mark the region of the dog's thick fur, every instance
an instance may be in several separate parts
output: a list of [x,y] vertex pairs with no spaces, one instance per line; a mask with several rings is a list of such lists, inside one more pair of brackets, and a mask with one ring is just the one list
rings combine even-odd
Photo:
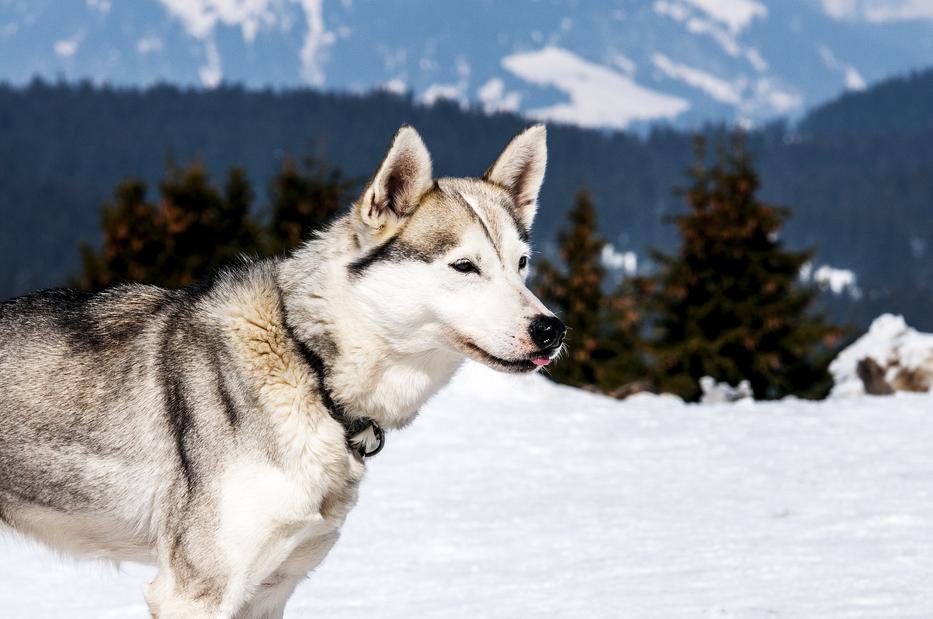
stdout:
[[0,523],[77,556],[156,563],[159,574],[144,592],[154,617],[279,617],[296,584],[323,559],[336,540],[365,470],[364,460],[348,448],[345,429],[326,409],[330,398],[352,417],[369,417],[387,429],[404,427],[468,356],[503,371],[531,371],[554,356],[558,347],[539,348],[528,333],[531,321],[550,314],[526,288],[527,241],[545,168],[545,128],[536,125],[515,138],[482,179],[433,179],[429,154],[414,129],[403,126],[374,176],[350,212],[285,259],[253,262],[220,274],[208,285],[180,290],[128,284],[92,294],[69,291],[42,292],[0,304]]

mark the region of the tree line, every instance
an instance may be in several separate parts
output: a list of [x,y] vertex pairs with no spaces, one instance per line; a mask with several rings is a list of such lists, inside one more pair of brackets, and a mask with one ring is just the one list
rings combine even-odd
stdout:
[[315,230],[319,228],[350,200],[350,192],[357,184],[326,163],[309,159],[300,164],[289,158],[269,184],[267,204],[260,208],[255,205],[255,193],[242,168],[231,168],[222,187],[214,184],[204,166],[197,161],[183,168],[169,162],[165,178],[159,185],[158,202],[147,199],[147,185],[139,179],[127,179],[116,188],[113,201],[103,205],[101,219],[102,240],[99,246],[80,245],[82,272],[72,280],[79,288],[94,289],[129,281],[149,283],[167,287],[183,287],[208,278],[219,269],[235,262],[239,257],[282,254],[296,247]]
[[[782,246],[781,233],[790,211],[763,202],[758,198],[759,181],[741,137],[737,134],[729,145],[722,145],[714,163],[708,164],[704,139],[697,138],[694,164],[689,171],[689,186],[680,193],[687,209],[674,219],[681,247],[676,253],[654,252],[655,272],[628,277],[614,287],[608,280],[602,258],[604,246],[594,202],[588,190],[580,189],[557,238],[558,254],[555,260],[541,259],[534,268],[533,286],[542,299],[560,314],[568,326],[568,358],[550,368],[550,376],[557,381],[621,397],[640,390],[671,392],[693,401],[700,396],[698,380],[705,375],[734,385],[747,379],[758,398],[823,397],[831,385],[827,367],[843,330],[828,323],[812,306],[818,291],[799,282],[799,271],[813,251],[793,251]],[[81,245],[82,269],[73,282],[88,290],[130,280],[172,287],[194,284],[244,255],[279,255],[293,249],[352,200],[359,185],[327,162],[308,160],[299,164],[289,157],[268,185],[266,203],[258,205],[251,183],[241,168],[232,168],[222,183],[214,183],[205,167],[196,162],[182,168],[170,162],[158,189],[158,200],[148,199],[146,183],[135,178],[121,182],[102,211],[100,246]]]
[[[403,121],[415,125],[428,143],[439,175],[478,175],[502,147],[505,136],[516,134],[528,121],[511,114],[488,115],[443,101],[427,107],[407,97],[378,92],[358,95],[311,91],[258,91],[226,86],[210,91],[163,86],[137,89],[37,81],[25,87],[0,86],[0,280],[0,298],[61,284],[76,268],[76,243],[98,244],[98,208],[119,181],[129,175],[139,176],[154,193],[163,178],[166,156],[185,162],[196,159],[215,172],[240,166],[256,191],[255,201],[268,204],[266,180],[279,173],[285,153],[305,153],[330,162],[354,178],[371,173],[389,138]],[[783,237],[790,248],[820,247],[814,264],[853,270],[864,294],[859,298],[821,296],[836,319],[865,326],[882,311],[900,312],[917,328],[933,330],[933,221],[928,212],[933,193],[933,132],[927,111],[933,106],[933,71],[910,79],[877,85],[815,111],[798,124],[776,123],[749,131],[747,147],[763,180],[762,199],[795,207],[794,217],[787,222]],[[691,160],[691,135],[659,126],[643,135],[556,125],[549,129],[549,167],[536,226],[540,249],[553,255],[555,234],[581,185],[590,189],[605,237],[619,251],[636,253],[643,262],[652,247],[671,252],[678,245],[677,228],[663,223],[663,216],[682,213],[686,204],[670,192]],[[722,127],[703,130],[711,140],[723,133]]]

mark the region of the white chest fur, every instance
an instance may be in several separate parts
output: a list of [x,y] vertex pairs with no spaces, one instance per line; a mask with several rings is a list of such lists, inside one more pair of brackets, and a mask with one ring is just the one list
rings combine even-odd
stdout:
[[327,484],[316,484],[311,480],[257,460],[243,459],[233,463],[226,468],[219,485],[219,523],[216,542],[231,573],[247,582],[262,582],[271,577],[274,581],[287,575],[281,572],[291,570],[301,575],[316,564],[330,548],[347,513],[356,501],[357,480],[344,480],[340,490],[331,489],[324,492]]

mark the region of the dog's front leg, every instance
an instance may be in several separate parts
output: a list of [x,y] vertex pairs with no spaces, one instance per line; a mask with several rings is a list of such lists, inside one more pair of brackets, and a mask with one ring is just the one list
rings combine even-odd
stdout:
[[179,619],[183,618],[200,619],[217,619],[233,617],[233,609],[224,607],[223,603],[228,587],[224,581],[197,578],[183,577],[169,566],[161,566],[155,580],[146,587],[145,596],[152,617],[156,619]]
[[146,598],[153,616],[159,619],[196,618],[276,619],[283,616],[286,603],[299,582],[323,560],[338,538],[338,532],[334,530],[308,537],[309,528],[289,526],[287,530],[270,530],[263,543],[255,546],[250,560],[238,563],[217,560],[230,554],[220,547],[208,548],[206,544],[192,549],[190,542],[168,554],[168,561],[161,561],[158,576],[146,589]]
[[302,488],[268,465],[249,462],[248,466],[232,466],[213,486],[193,495],[181,488],[176,489],[179,499],[171,502],[177,509],[168,510],[159,532],[158,549],[159,574],[145,592],[152,614],[160,619],[197,617],[228,618],[235,616],[253,616],[253,607],[262,616],[276,616],[299,580],[322,559],[336,539],[337,523],[319,514],[320,499],[298,491]]
[[206,521],[191,510],[186,510],[171,519],[159,534],[158,573],[154,581],[146,587],[145,596],[153,617],[159,619],[191,618],[196,619],[228,619],[232,617],[246,596],[245,579],[235,577],[236,569],[225,559],[223,549],[216,543],[216,535]]
[[335,530],[323,535],[306,540],[294,550],[285,562],[257,588],[249,601],[237,614],[237,619],[282,619],[287,602],[295,588],[312,570],[322,562],[339,537],[339,531]]
[[255,546],[248,561],[237,561],[238,557],[218,545],[185,543],[170,550],[166,561],[161,560],[157,577],[146,589],[146,599],[153,617],[160,619],[191,618],[276,618],[282,616],[286,602],[297,585],[325,556],[337,539],[336,531],[306,541],[305,528],[298,534],[293,531],[271,530],[262,544]]

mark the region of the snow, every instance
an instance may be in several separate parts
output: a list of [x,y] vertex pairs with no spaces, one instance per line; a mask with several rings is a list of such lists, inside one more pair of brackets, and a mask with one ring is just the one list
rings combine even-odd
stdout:
[[324,82],[323,61],[322,57],[327,46],[332,45],[336,38],[334,34],[326,30],[323,15],[323,0],[298,0],[304,10],[307,30],[300,53],[302,78],[309,84],[320,87]]
[[845,87],[849,90],[863,90],[867,87],[867,83],[861,74],[853,67],[845,67],[844,78]]
[[633,60],[621,53],[613,50],[609,55],[610,60],[613,65],[627,75],[631,76],[636,72],[637,64]]
[[456,101],[465,105],[464,93],[465,87],[463,84],[432,84],[423,92],[419,98],[425,105],[432,105],[442,99]]
[[933,3],[929,0],[822,0],[822,5],[825,13],[837,20],[862,20],[873,23],[882,23],[896,21],[923,20],[933,20]]
[[742,47],[734,35],[721,27],[713,21],[696,17],[691,17],[686,23],[687,31],[693,34],[703,34],[708,36],[714,40],[729,56],[738,57],[742,51]]
[[772,78],[761,77],[755,82],[755,89],[756,105],[763,108],[766,107],[771,109],[778,113],[787,113],[796,109],[800,109],[803,105],[803,98],[799,95],[789,91]]
[[857,283],[857,275],[851,270],[838,268],[823,264],[814,270],[812,262],[807,262],[800,269],[800,279],[804,282],[814,282],[823,290],[827,290],[837,296],[845,293],[853,299],[857,300],[861,298],[862,292]]
[[704,14],[709,18],[727,27],[734,36],[746,28],[754,19],[767,17],[768,11],[766,6],[753,0],[684,0],[680,2],[673,2],[666,0],[656,0],[652,6],[655,13],[669,17],[679,22],[685,22],[691,14],[690,7]]
[[850,90],[863,90],[867,85],[863,77],[853,66],[847,65],[839,61],[833,53],[827,46],[823,45],[818,50],[822,61],[827,68],[833,71],[841,72],[843,74],[845,87]]
[[858,15],[858,0],[822,0],[823,11],[829,16],[836,20],[853,19]]
[[927,20],[933,20],[933,4],[928,0],[900,0],[895,2],[875,2],[865,10],[865,17],[868,21],[878,23],[893,21],[907,21],[920,19]]
[[167,12],[181,21],[188,33],[199,39],[207,39],[212,33],[218,23],[228,26],[239,25],[245,41],[253,41],[263,21],[268,20],[270,11],[269,0],[239,2],[235,0],[160,0]]
[[503,80],[496,78],[492,78],[483,84],[477,91],[477,97],[484,111],[488,113],[505,112],[514,112],[518,111],[521,100],[521,94],[516,92],[507,92]]
[[889,369],[886,378],[889,382],[900,369],[917,370],[925,370],[933,376],[933,334],[921,333],[908,326],[902,316],[884,314],[873,321],[867,333],[854,342],[840,353],[830,366],[835,385],[832,393],[832,397],[844,397],[864,394],[864,387],[856,372],[857,363],[864,358],[871,358],[882,368]]
[[74,56],[80,47],[85,35],[85,31],[83,29],[78,31],[75,35],[69,38],[56,41],[53,46],[55,54],[62,58],[70,58]]
[[91,9],[99,12],[103,14],[109,13],[112,7],[110,0],[86,0],[86,5]]
[[746,400],[752,400],[754,396],[749,380],[741,380],[738,385],[734,387],[728,383],[722,382],[717,382],[712,376],[704,376],[700,378],[699,383],[702,391],[701,402],[705,404],[713,404],[731,402],[738,402]]
[[675,2],[669,2],[665,0],[657,0],[653,5],[653,9],[657,14],[666,16],[678,22],[683,22],[689,17],[690,12],[685,5]]
[[[621,402],[552,384],[541,376],[511,377],[469,364],[446,390],[433,399],[410,428],[390,434],[385,451],[371,461],[359,503],[348,519],[341,541],[316,574],[298,589],[289,607],[288,617],[460,618],[563,617],[767,618],[776,617],[933,617],[933,520],[932,395],[914,394],[808,402],[790,399],[781,402],[687,405],[675,397],[640,394]],[[7,618],[97,617],[147,617],[141,588],[153,569],[126,564],[121,570],[64,560],[19,538],[0,538],[0,616]]]
[[761,55],[761,54],[757,49],[751,48],[746,49],[746,58],[756,71],[760,72],[764,72],[768,70],[768,64]]
[[693,87],[703,91],[716,100],[727,104],[738,105],[742,102],[741,88],[727,81],[705,72],[674,61],[664,54],[656,53],[653,57],[653,63],[661,71],[669,77],[680,80]]
[[[463,56],[457,58],[456,67],[459,78],[458,83],[438,84],[431,84],[419,97],[421,101],[427,105],[432,105],[442,99],[455,101],[465,108],[469,103],[466,96],[471,70],[469,64]],[[436,70],[436,61],[428,56],[421,59],[422,68],[429,67],[431,71]]]
[[202,40],[210,37],[218,24],[229,26],[239,26],[244,40],[248,42],[254,41],[257,33],[262,26],[270,25],[276,21],[274,0],[159,0],[166,10],[176,18],[180,20],[190,35]]
[[[252,45],[261,30],[276,27],[280,30],[287,30],[290,22],[283,17],[281,2],[275,0],[159,0],[166,11],[181,22],[187,32],[203,44],[207,63],[199,69],[199,77],[203,85],[210,88],[219,84],[222,79],[221,64],[216,44],[215,33],[219,26],[238,27],[245,42]],[[299,54],[302,79],[308,84],[319,86],[324,83],[323,59],[326,48],[334,43],[336,35],[325,28],[323,14],[323,0],[293,0],[302,6],[306,30]]]
[[713,18],[727,25],[734,34],[746,28],[755,18],[765,18],[768,12],[767,7],[760,3],[753,0],[684,0],[689,4],[701,10]]
[[542,86],[552,86],[566,93],[571,101],[547,107],[529,110],[528,114],[535,118],[575,124],[586,127],[597,128],[605,127],[624,128],[633,121],[672,118],[689,109],[690,105],[687,100],[648,89],[639,85],[631,78],[615,71],[609,67],[588,61],[565,49],[557,47],[546,47],[536,51],[515,53],[502,59],[502,67],[525,81]]
[[160,37],[153,35],[149,35],[138,39],[136,46],[137,53],[144,55],[161,51],[164,49],[164,42]]
[[220,85],[223,77],[221,58],[216,43],[213,39],[208,39],[204,45],[204,50],[206,58],[206,63],[198,69],[198,76],[203,86],[207,88],[215,88]]
[[606,243],[601,250],[600,255],[600,262],[605,268],[613,270],[620,271],[625,275],[634,275],[637,271],[638,261],[637,254],[632,251],[618,252],[611,243]]
[[857,285],[857,278],[853,271],[845,269],[838,269],[827,265],[823,265],[816,269],[813,275],[814,281],[821,285],[828,287],[834,294],[838,295],[848,290],[854,296],[860,296]]
[[[767,70],[767,64],[756,49],[743,47],[736,38],[755,18],[765,18],[767,14],[767,7],[751,0],[684,0],[685,3],[657,0],[652,6],[655,13],[685,24],[689,33],[710,36],[729,56],[737,57],[742,54],[757,71],[761,72]],[[693,86],[699,86],[698,81],[707,85],[712,84],[715,91],[719,93],[723,92],[723,86],[730,89],[731,85],[712,76],[704,75],[698,78],[697,70],[680,65],[684,69],[688,69],[686,75],[678,68],[679,78],[690,77],[687,81]],[[674,67],[663,54],[660,64],[656,53],[654,62],[664,72],[671,76],[670,70],[663,65]],[[736,100],[727,100],[719,99],[728,103],[737,104]],[[692,5],[695,14],[687,5]]]
[[405,81],[397,78],[395,78],[386,82],[382,87],[388,92],[400,95],[406,94],[409,90],[408,86]]

